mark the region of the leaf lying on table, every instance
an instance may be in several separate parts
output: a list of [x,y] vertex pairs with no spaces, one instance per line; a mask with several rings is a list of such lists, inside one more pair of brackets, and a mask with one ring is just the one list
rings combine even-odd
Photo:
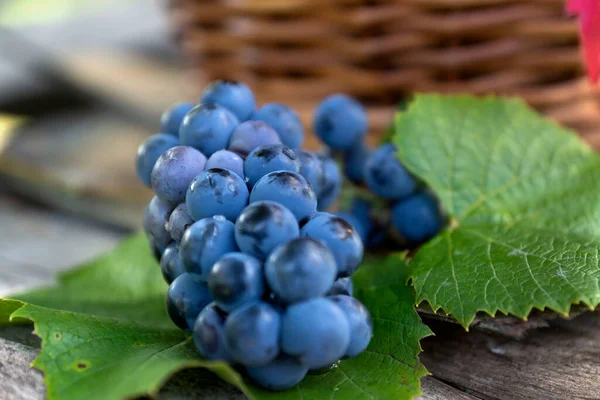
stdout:
[[239,372],[223,363],[203,360],[195,349],[190,336],[174,328],[164,309],[165,287],[159,269],[151,255],[145,237],[139,235],[124,242],[113,252],[90,264],[61,276],[58,286],[17,296],[18,300],[0,300],[0,323],[6,322],[12,312],[12,319],[29,319],[35,323],[35,332],[42,338],[42,351],[33,365],[43,371],[49,399],[119,399],[155,393],[170,376],[180,369],[198,367],[207,368],[239,388],[252,399],[300,399],[305,398],[352,399],[409,399],[421,393],[419,378],[428,373],[417,358],[421,350],[419,340],[431,333],[415,313],[413,291],[405,285],[407,275],[405,265],[398,256],[366,260],[354,279],[357,295],[369,309],[373,317],[375,335],[368,349],[359,357],[344,361],[323,373],[308,376],[298,387],[285,392],[267,392],[247,383]]
[[418,302],[427,301],[434,310],[441,309],[451,314],[466,328],[479,310],[494,315],[498,311],[525,318],[533,308],[547,308],[566,315],[572,304],[582,303],[593,309],[600,301],[599,277],[600,219],[600,158],[571,132],[539,116],[520,101],[492,98],[478,99],[468,96],[428,96],[418,96],[407,112],[396,118],[396,139],[400,160],[436,192],[451,219],[450,227],[420,249],[411,262],[411,276]]

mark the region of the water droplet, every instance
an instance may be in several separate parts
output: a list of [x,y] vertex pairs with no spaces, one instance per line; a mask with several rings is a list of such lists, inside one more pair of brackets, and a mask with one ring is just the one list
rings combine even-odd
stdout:
[[231,192],[235,192],[236,190],[236,185],[232,183],[230,183],[228,184],[228,188]]

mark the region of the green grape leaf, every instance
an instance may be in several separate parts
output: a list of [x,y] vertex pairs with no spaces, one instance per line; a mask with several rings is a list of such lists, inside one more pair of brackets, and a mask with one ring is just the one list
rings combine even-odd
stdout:
[[600,301],[598,252],[600,247],[600,158],[573,133],[538,115],[519,100],[502,99],[491,97],[480,99],[469,96],[448,96],[422,95],[417,97],[408,110],[396,119],[396,139],[399,158],[410,171],[425,181],[438,196],[450,219],[449,227],[417,251],[410,264],[412,283],[415,289],[417,303],[425,301],[435,310],[442,308],[467,328],[479,311],[493,315],[499,312],[526,318],[532,309],[550,309],[566,316],[572,304],[583,304],[593,309]]
[[319,374],[309,375],[299,386],[284,392],[269,392],[252,385],[240,372],[224,363],[207,361],[196,351],[191,336],[174,328],[164,310],[164,298],[167,286],[163,283],[158,266],[151,256],[146,240],[141,234],[121,243],[111,254],[61,276],[58,285],[18,296],[13,300],[0,300],[0,322],[6,322],[10,314],[13,321],[27,319],[34,322],[35,332],[42,340],[42,351],[32,365],[44,372],[48,398],[56,400],[81,399],[117,399],[156,394],[162,384],[174,373],[184,368],[206,368],[237,387],[252,399],[347,399],[409,399],[420,394],[420,378],[428,373],[417,358],[421,351],[419,340],[431,333],[420,320],[414,308],[414,296],[411,288],[405,285],[408,276],[406,266],[399,256],[367,259],[355,276],[356,294],[370,310],[373,318],[375,335],[368,349],[358,357],[340,362],[337,366]]

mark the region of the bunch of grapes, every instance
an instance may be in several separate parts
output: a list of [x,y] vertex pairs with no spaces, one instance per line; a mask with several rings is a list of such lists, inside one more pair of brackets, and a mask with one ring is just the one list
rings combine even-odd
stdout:
[[[137,171],[141,181],[152,188],[155,195],[145,210],[143,224],[152,248],[160,263],[164,279],[170,284],[167,295],[167,311],[174,323],[183,330],[191,331],[199,352],[208,359],[225,361],[237,366],[259,385],[274,390],[286,389],[300,382],[308,372],[330,366],[342,358],[354,357],[366,348],[372,336],[372,322],[368,311],[353,295],[351,276],[361,264],[364,249],[359,233],[343,218],[323,211],[338,199],[341,188],[341,173],[331,156],[300,150],[305,133],[297,114],[286,106],[274,103],[256,109],[254,95],[245,84],[227,81],[217,81],[205,88],[198,105],[178,104],[166,112],[161,119],[162,132],[147,139],[138,150]],[[358,110],[334,108],[323,113],[334,113],[333,120],[353,121]],[[364,135],[367,129],[365,111],[360,107],[361,126],[350,126],[352,134]],[[329,137],[342,141],[346,133],[341,130]]]
[[444,227],[445,218],[434,195],[425,189],[405,168],[398,159],[396,146],[391,143],[384,143],[374,150],[369,149],[364,140],[364,131],[367,123],[362,106],[353,98],[343,95],[333,95],[324,100],[318,107],[314,119],[313,131],[332,150],[340,154],[343,162],[344,174],[349,181],[367,190],[358,191],[363,196],[356,196],[351,202],[349,210],[337,213],[356,228],[367,247],[372,248],[382,243],[390,236],[401,241],[408,247],[414,247],[430,239]]

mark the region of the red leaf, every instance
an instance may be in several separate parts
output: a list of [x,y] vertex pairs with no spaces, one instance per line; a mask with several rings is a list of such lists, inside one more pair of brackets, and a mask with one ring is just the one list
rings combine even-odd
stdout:
[[567,0],[567,12],[570,14],[578,15],[580,20],[580,34],[583,47],[583,51],[587,67],[587,71],[590,78],[593,82],[598,82],[600,70],[600,0]]

